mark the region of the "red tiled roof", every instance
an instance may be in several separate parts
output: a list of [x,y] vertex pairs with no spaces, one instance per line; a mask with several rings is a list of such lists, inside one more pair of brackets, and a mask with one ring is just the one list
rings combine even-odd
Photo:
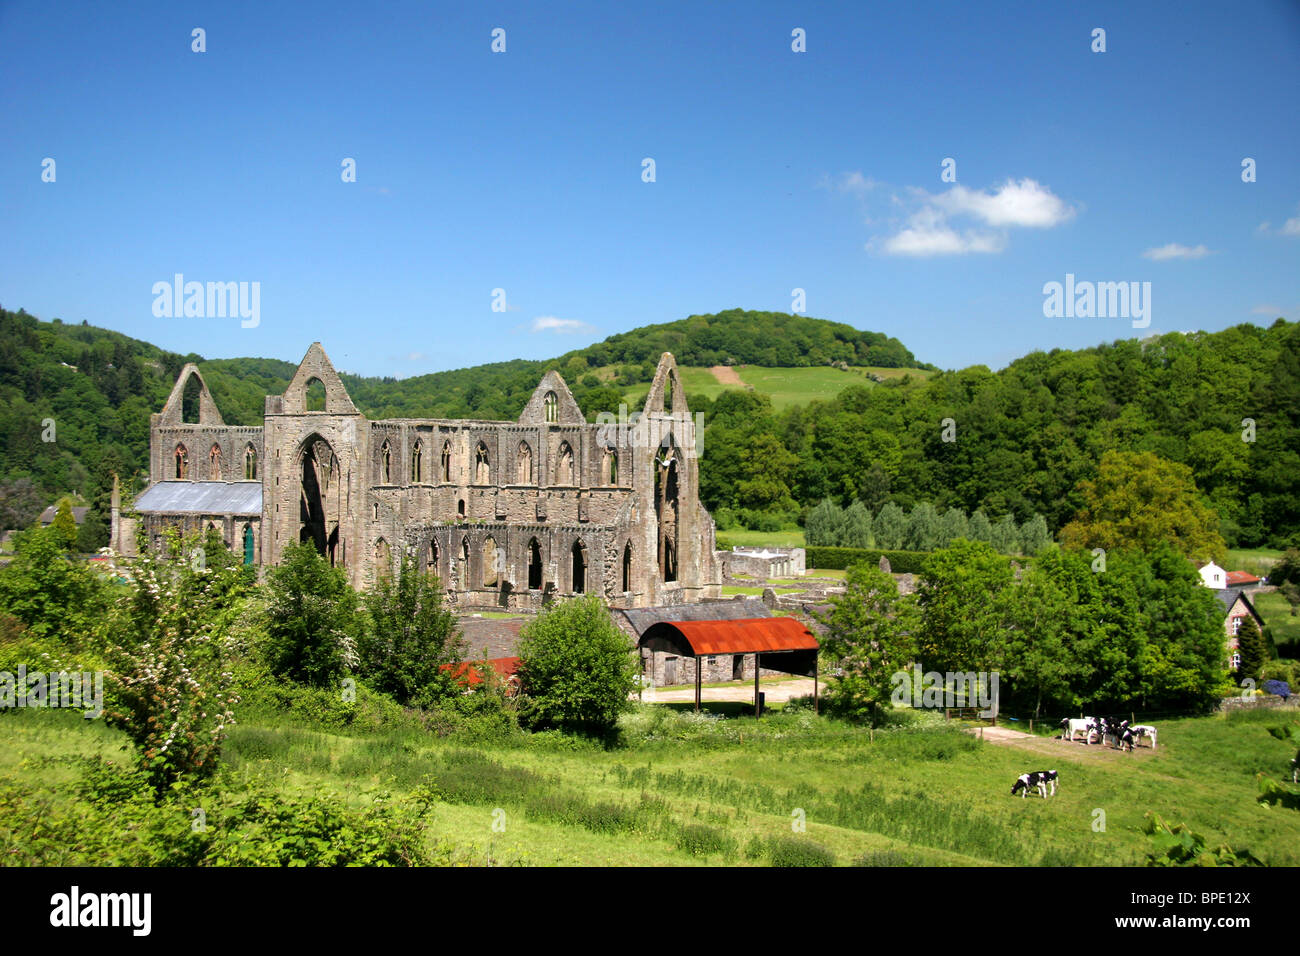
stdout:
[[1228,586],[1259,583],[1260,578],[1243,571],[1228,571],[1226,576]]
[[817,650],[820,644],[810,630],[797,620],[789,617],[770,617],[732,620],[686,621],[664,621],[651,626],[643,635],[643,640],[654,636],[655,632],[665,629],[675,631],[685,639],[696,656],[803,650]]
[[474,686],[481,683],[483,679],[478,669],[485,663],[489,664],[496,673],[502,677],[508,679],[514,676],[519,668],[521,662],[519,657],[492,658],[486,661],[467,661],[456,664],[443,664],[440,669],[446,671],[450,671],[453,678],[468,686]]

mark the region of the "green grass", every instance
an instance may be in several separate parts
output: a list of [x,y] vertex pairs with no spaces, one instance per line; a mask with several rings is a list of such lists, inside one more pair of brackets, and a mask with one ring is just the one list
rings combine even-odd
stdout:
[[[729,388],[747,387],[771,397],[774,410],[780,411],[796,405],[805,405],[815,400],[828,400],[849,386],[876,386],[867,374],[875,374],[883,378],[901,378],[908,374],[915,380],[923,380],[935,373],[913,369],[895,369],[854,367],[846,371],[830,366],[791,368],[769,368],[742,365],[734,367],[744,386],[725,385],[718,381],[709,368],[681,366],[679,372],[689,402],[693,396],[705,396],[712,401]],[[649,389],[649,382],[627,388],[626,394],[630,407],[640,407]],[[613,372],[613,367],[597,371],[601,377],[609,377]]]
[[1279,645],[1289,644],[1293,650],[1300,647],[1300,616],[1292,616],[1290,603],[1279,592],[1267,592],[1249,595],[1249,598],[1272,631],[1275,643]]
[[[979,741],[931,716],[910,714],[906,727],[874,733],[802,710],[775,710],[758,721],[738,702],[709,706],[705,715],[662,705],[644,705],[623,721],[628,745],[614,749],[552,734],[470,748],[409,728],[367,736],[348,736],[303,726],[240,723],[234,728],[223,755],[228,790],[259,780],[289,799],[322,794],[357,808],[375,804],[386,790],[399,802],[430,783],[437,796],[426,815],[429,845],[454,845],[458,862],[579,865],[764,865],[774,860],[849,863],[859,860],[934,865],[1128,865],[1140,863],[1150,844],[1139,828],[1148,809],[1277,865],[1300,866],[1300,812],[1257,804],[1258,772],[1282,779],[1295,747],[1269,737],[1264,728],[1283,719],[1276,711],[1169,721],[1160,724],[1160,749],[1131,755],[1043,739],[1033,744],[1040,752]],[[25,710],[0,714],[0,785],[24,784],[56,804],[75,799],[68,785],[76,755],[98,754],[124,762],[121,734],[69,713]],[[1010,782],[1027,769],[1048,763],[1062,773],[1056,798],[1023,800],[1009,796]],[[796,810],[807,818],[806,843],[785,845]],[[1093,830],[1097,809],[1106,811],[1105,832]],[[0,820],[0,836],[15,822]]]
[[1231,571],[1246,571],[1257,576],[1265,576],[1269,568],[1282,557],[1283,552],[1279,550],[1261,548],[1257,549],[1229,549],[1225,569]]
[[717,532],[717,545],[719,549],[728,550],[734,546],[757,547],[800,548],[805,547],[803,528],[794,527],[776,532],[763,532],[740,528],[735,528]]

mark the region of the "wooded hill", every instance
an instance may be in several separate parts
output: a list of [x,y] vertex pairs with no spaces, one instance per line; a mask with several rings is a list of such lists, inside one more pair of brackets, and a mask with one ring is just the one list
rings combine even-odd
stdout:
[[[1107,449],[1148,451],[1191,468],[1199,489],[1219,511],[1230,545],[1280,544],[1300,532],[1300,327],[1280,319],[1267,329],[1245,324],[1217,333],[1171,334],[1145,342],[1126,340],[1090,349],[1031,353],[996,374],[984,367],[856,385],[827,392],[824,400],[775,410],[759,391],[736,390],[690,400],[707,420],[701,490],[709,507],[792,520],[827,496],[846,506],[859,498],[875,509],[888,499],[907,507],[919,501],[1026,520],[1042,512],[1054,534],[1077,509],[1076,482],[1092,475]],[[198,363],[228,424],[261,424],[265,395],[282,392],[296,367],[293,362],[251,358],[209,360],[172,353],[115,332],[0,310],[0,527],[23,526],[59,495],[74,491],[105,507],[112,473],[138,477],[147,461],[149,414],[159,410],[185,361]],[[820,369],[867,366],[925,369],[897,339],[823,320],[777,313],[730,311],[637,329],[547,361],[515,360],[403,379],[342,376],[357,406],[371,417],[515,418],[546,369],[560,370],[589,418],[643,392],[661,351],[672,351],[681,366],[740,365]],[[954,421],[956,441],[943,441],[941,421]],[[1245,418],[1255,421],[1255,441],[1242,441]],[[54,420],[54,441],[42,441],[45,420]]]

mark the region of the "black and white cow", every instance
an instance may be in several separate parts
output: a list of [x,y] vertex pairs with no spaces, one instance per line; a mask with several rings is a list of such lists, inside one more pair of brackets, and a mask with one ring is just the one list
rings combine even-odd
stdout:
[[1157,746],[1157,731],[1155,727],[1151,725],[1133,725],[1130,729],[1138,740],[1149,738],[1153,751]]
[[1050,785],[1050,795],[1055,795],[1058,778],[1058,771],[1053,770],[1024,773],[1018,777],[1011,790],[1013,796],[1019,793],[1024,799],[1031,788],[1036,788],[1042,797],[1046,798],[1049,794],[1048,789]]
[[1063,739],[1073,742],[1075,733],[1082,733],[1086,744],[1090,744],[1092,735],[1101,733],[1101,726],[1096,717],[1086,717],[1082,718],[1065,718],[1060,723],[1063,730]]

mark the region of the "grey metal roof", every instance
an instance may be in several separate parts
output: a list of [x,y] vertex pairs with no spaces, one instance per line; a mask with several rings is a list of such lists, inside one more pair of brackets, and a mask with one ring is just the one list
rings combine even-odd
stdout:
[[772,616],[770,611],[757,596],[746,598],[646,608],[622,609],[622,613],[639,637],[653,624],[665,622],[749,619]]
[[262,486],[260,481],[223,482],[219,481],[163,481],[153,485],[137,498],[135,505],[137,511],[153,513],[182,513],[229,514],[245,516],[260,516],[262,511]]

